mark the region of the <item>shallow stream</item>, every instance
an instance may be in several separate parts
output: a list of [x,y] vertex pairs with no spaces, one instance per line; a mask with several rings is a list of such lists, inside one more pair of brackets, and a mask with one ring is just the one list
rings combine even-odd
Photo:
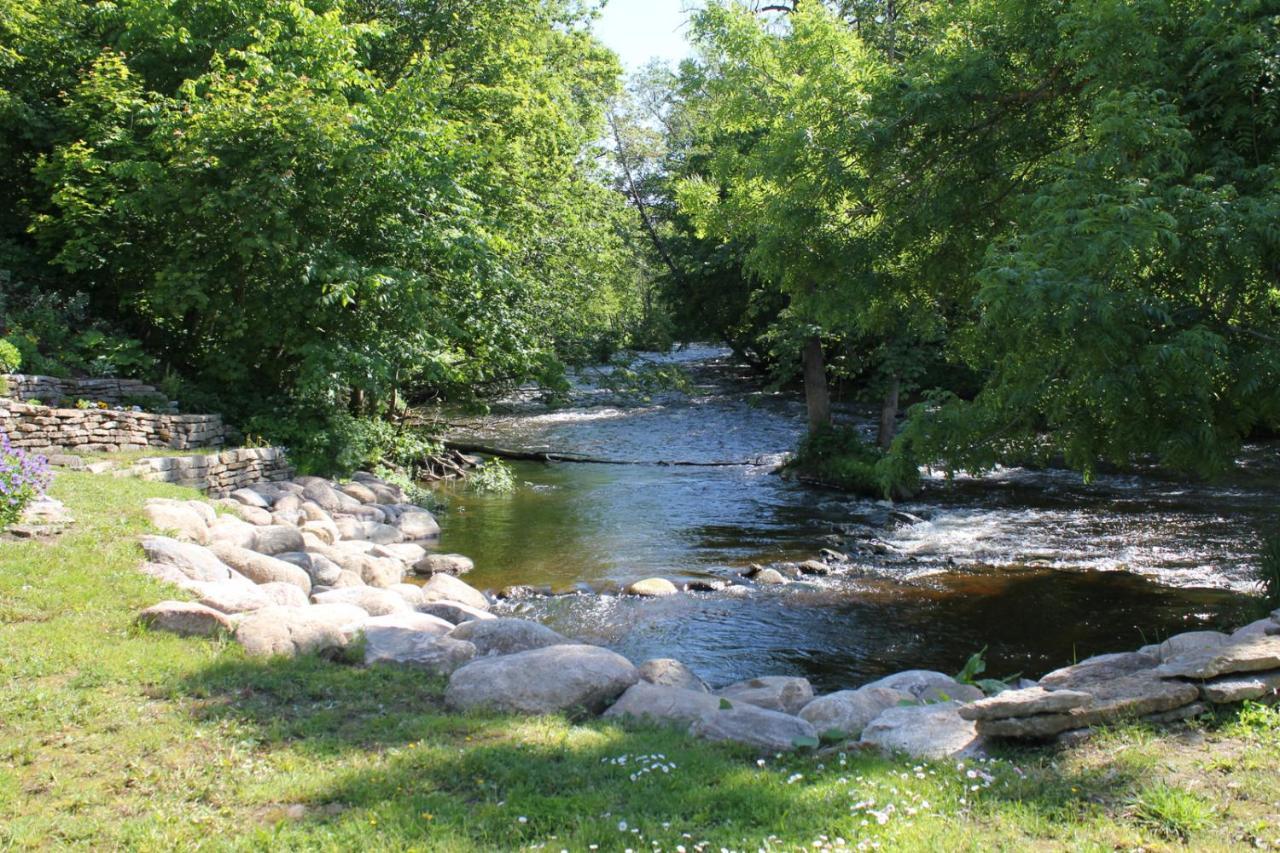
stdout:
[[[1280,528],[1280,446],[1249,446],[1231,475],[1212,486],[1147,475],[1103,476],[1087,485],[1073,472],[1006,469],[981,478],[931,478],[919,498],[892,506],[790,482],[773,472],[804,430],[804,405],[790,394],[766,393],[719,348],[694,347],[655,359],[682,364],[695,383],[691,393],[664,392],[648,402],[635,403],[582,376],[567,407],[549,408],[534,397],[512,397],[485,418],[455,422],[451,435],[513,449],[555,451],[644,464],[513,463],[521,486],[511,495],[481,495],[445,485],[441,548],[473,557],[477,568],[466,580],[487,590],[526,585],[559,593],[508,600],[500,609],[541,620],[567,634],[609,646],[637,661],[656,656],[678,657],[715,685],[759,674],[805,674],[823,691],[853,686],[888,672],[917,667],[956,672],[970,654],[986,646],[990,675],[1037,674],[1091,654],[1129,649],[1179,631],[1236,625],[1255,617],[1253,561],[1262,531]],[[848,571],[731,597],[719,592],[696,592],[665,599],[640,599],[615,593],[633,580],[658,576],[681,582],[710,578],[735,580],[747,566],[813,559],[823,547],[849,555]],[[741,462],[731,467],[694,467],[653,462]]]

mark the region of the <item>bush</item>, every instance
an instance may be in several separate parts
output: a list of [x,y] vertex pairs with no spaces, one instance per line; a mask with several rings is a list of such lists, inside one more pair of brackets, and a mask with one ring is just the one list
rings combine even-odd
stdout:
[[920,483],[918,467],[904,446],[896,444],[892,452],[886,453],[864,441],[856,429],[848,427],[826,427],[806,435],[788,469],[804,479],[870,497],[897,499],[909,497],[919,490]]
[[6,433],[0,430],[0,530],[6,529],[17,522],[25,509],[32,501],[44,495],[51,480],[51,474],[45,457],[27,454],[24,450],[13,447]]
[[21,353],[17,346],[6,339],[0,339],[0,373],[12,373],[16,372],[22,363]]
[[472,490],[483,493],[509,493],[514,491],[516,484],[514,472],[510,465],[499,459],[490,459],[474,470],[467,479],[467,483]]

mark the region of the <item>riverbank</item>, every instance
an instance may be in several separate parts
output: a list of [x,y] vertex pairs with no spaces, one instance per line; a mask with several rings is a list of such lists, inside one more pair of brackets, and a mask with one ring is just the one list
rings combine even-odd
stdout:
[[532,848],[586,850],[663,849],[790,849],[878,843],[889,850],[1064,846],[1221,848],[1256,843],[1280,846],[1280,809],[1273,776],[1280,759],[1280,714],[1251,705],[1166,732],[1125,726],[1076,747],[1008,753],[992,764],[899,761],[853,752],[766,759],[762,767],[748,749],[695,741],[678,732],[653,728],[627,729],[603,719],[575,725],[560,716],[457,715],[444,711],[444,680],[390,667],[357,669],[304,656],[293,660],[250,660],[233,642],[172,637],[135,628],[136,613],[174,591],[139,573],[136,537],[147,530],[142,505],[150,497],[192,498],[196,493],[165,485],[67,473],[53,487],[78,523],[52,542],[0,543],[0,743],[0,844],[18,847],[73,845],[140,848],[363,847],[447,850]]

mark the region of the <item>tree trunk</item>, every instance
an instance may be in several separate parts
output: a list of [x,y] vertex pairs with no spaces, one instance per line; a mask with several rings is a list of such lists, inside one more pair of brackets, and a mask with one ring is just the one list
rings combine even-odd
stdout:
[[804,388],[810,431],[829,425],[831,421],[829,392],[825,372],[825,363],[821,341],[817,335],[813,335],[806,342],[803,355]]
[[900,385],[900,377],[895,374],[891,379],[882,404],[877,443],[881,449],[887,451],[892,443],[895,434],[896,420],[899,405]]

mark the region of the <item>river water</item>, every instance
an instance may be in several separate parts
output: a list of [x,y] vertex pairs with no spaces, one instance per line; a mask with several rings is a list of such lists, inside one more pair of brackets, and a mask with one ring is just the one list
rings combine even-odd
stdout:
[[[571,453],[642,464],[513,463],[520,485],[513,495],[483,495],[444,485],[441,549],[469,555],[477,566],[466,580],[486,590],[526,585],[555,592],[507,600],[498,609],[544,622],[564,633],[613,648],[636,661],[659,656],[679,658],[714,685],[763,674],[804,674],[822,691],[849,687],[907,667],[957,671],[969,655],[985,647],[989,675],[1037,674],[1091,654],[1129,649],[1180,631],[1237,625],[1256,617],[1252,564],[1262,532],[1280,528],[1280,445],[1247,447],[1235,471],[1212,486],[1147,475],[1102,476],[1087,485],[1073,472],[1006,469],[978,479],[931,476],[918,499],[890,505],[790,482],[773,470],[805,430],[803,402],[788,393],[766,393],[719,348],[693,347],[651,359],[683,366],[694,383],[690,393],[665,392],[641,403],[580,376],[567,406],[551,408],[529,395],[501,402],[488,417],[454,423],[452,435],[507,448]],[[616,593],[633,580],[661,575],[678,583],[709,578],[736,580],[746,566],[813,559],[825,547],[850,557],[840,573],[776,587],[753,587],[746,597],[696,591],[665,599],[641,599]],[[730,467],[693,467],[652,462],[741,463]]]

